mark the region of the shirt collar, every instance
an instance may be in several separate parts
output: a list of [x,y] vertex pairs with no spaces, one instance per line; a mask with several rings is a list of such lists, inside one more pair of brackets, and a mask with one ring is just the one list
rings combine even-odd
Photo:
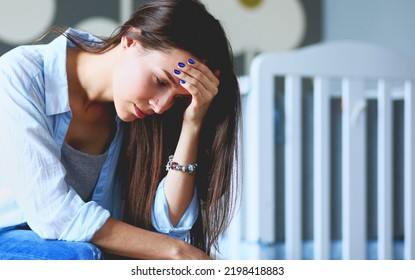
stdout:
[[53,40],[46,48],[44,63],[45,95],[46,115],[52,115],[64,113],[70,111],[68,92],[68,85],[66,67],[66,51],[68,47],[76,47],[73,43],[64,36],[66,35],[73,36],[82,40],[82,42],[90,42],[91,46],[95,42],[100,42],[101,40],[86,32],[81,31],[70,28],[65,31],[65,35],[62,35]]

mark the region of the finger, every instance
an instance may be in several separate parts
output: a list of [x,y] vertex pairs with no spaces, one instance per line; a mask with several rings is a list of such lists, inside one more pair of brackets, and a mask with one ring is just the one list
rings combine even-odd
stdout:
[[205,96],[212,96],[216,95],[217,91],[217,87],[215,86],[210,82],[206,82],[204,83],[199,80],[201,79],[203,80],[208,78],[200,78],[198,79],[182,71],[175,69],[173,73],[174,73],[174,75],[180,79],[180,83],[182,87],[186,89],[187,91],[193,95],[197,94],[201,94]]
[[190,58],[189,60],[188,58],[187,64],[191,66],[196,69],[197,69],[203,73],[212,80],[216,80],[217,79],[216,75],[214,75],[211,69],[205,64]]
[[210,82],[214,84],[216,86],[218,86],[219,82],[218,77],[204,64],[199,62],[192,59],[189,59],[187,63],[187,64],[181,62],[180,61],[178,65],[186,72],[190,75],[194,77],[204,83]]
[[209,67],[202,63],[196,62],[193,64],[192,65],[189,61],[188,65],[192,67],[191,68],[190,71],[197,72],[198,72],[205,76],[214,86],[218,86],[220,81],[219,82],[218,76],[217,76],[211,71]]
[[211,98],[215,95],[215,91],[209,91],[197,80],[189,76],[184,77],[186,78],[181,78],[180,83],[181,86],[188,92],[192,95],[192,97],[197,99],[198,100],[206,99]]
[[210,96],[214,96],[217,94],[218,90],[218,86],[214,84],[204,76],[195,77],[183,71],[180,71],[176,69],[175,68],[174,73],[178,79],[179,78],[181,82],[180,82],[183,86],[186,82],[187,83],[192,85],[199,90],[201,94]]
[[215,78],[216,76],[219,80],[220,74],[220,70],[218,70],[214,71]]

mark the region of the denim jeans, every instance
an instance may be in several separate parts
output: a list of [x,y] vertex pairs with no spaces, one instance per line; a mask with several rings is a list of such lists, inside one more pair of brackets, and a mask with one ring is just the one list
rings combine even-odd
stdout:
[[103,255],[100,249],[92,243],[84,242],[74,242],[54,240],[45,240],[41,238],[34,232],[27,227],[21,227],[19,226],[0,229],[0,260],[96,260],[103,259]]

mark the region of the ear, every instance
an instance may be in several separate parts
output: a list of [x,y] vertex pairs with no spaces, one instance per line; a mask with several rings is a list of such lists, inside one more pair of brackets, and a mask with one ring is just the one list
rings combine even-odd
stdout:
[[122,38],[121,41],[121,43],[124,48],[128,48],[135,45],[136,44],[138,44],[138,40],[142,33],[141,29],[131,27],[125,34]]
[[127,49],[134,45],[137,42],[134,39],[128,36],[123,36],[121,40],[121,43],[124,49]]

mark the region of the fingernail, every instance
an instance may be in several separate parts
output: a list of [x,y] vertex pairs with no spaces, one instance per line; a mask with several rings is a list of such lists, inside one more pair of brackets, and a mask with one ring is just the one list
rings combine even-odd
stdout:
[[174,69],[174,73],[177,75],[178,75],[182,72],[176,69]]
[[181,68],[185,67],[185,64],[181,62],[180,63],[179,61],[178,66]]
[[191,64],[195,64],[195,61],[192,59],[188,59],[188,62]]
[[180,80],[181,85],[182,84],[183,84],[187,83],[183,80]]

